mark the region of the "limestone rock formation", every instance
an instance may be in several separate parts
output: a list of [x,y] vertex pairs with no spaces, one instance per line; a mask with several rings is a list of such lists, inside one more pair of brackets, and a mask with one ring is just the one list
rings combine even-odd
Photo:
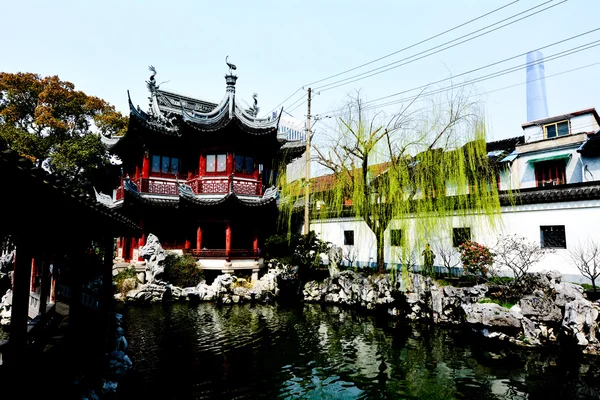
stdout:
[[140,248],[140,256],[146,260],[146,282],[151,284],[159,278],[164,271],[164,263],[166,256],[165,252],[160,243],[158,238],[153,234],[149,234],[145,245]]

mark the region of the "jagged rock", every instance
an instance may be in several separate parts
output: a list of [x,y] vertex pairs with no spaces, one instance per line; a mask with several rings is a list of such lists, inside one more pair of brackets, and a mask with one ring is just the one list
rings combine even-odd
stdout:
[[520,301],[520,306],[522,315],[534,321],[549,322],[560,322],[562,318],[562,314],[560,309],[553,301],[553,300],[547,297],[542,297],[534,295],[529,295],[524,297]]
[[521,323],[518,317],[507,309],[497,304],[491,303],[478,304],[466,305],[462,305],[465,315],[465,321],[471,324],[480,324],[488,327],[515,328],[521,328]]
[[583,300],[584,298],[583,291],[584,293],[583,287],[580,285],[573,284],[569,282],[562,282],[554,285],[554,289],[556,293],[554,302],[557,306],[562,308],[569,302],[576,300]]
[[574,337],[579,345],[584,347],[591,343],[597,343],[596,335],[598,328],[598,318],[600,307],[586,300],[576,300],[566,304],[565,309],[564,316],[562,320],[562,329],[566,336]]
[[165,252],[158,239],[154,234],[150,233],[148,237],[145,245],[141,247],[139,255],[146,260],[146,279],[148,283],[152,283],[162,275],[164,271],[164,262],[166,258]]

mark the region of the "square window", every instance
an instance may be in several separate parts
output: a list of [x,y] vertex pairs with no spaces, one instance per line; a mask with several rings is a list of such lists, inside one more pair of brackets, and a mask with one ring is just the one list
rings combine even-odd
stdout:
[[544,125],[545,138],[551,138],[568,135],[570,131],[569,126],[569,121],[562,121],[553,123]]
[[401,246],[402,244],[402,231],[399,229],[392,229],[391,231],[390,229],[390,234],[391,246]]
[[469,240],[471,240],[471,228],[469,227],[461,227],[459,228],[453,228],[452,236],[453,244],[454,247],[458,247],[465,242]]
[[561,248],[566,249],[565,225],[556,225],[554,226],[540,226],[540,246],[543,248]]
[[344,231],[344,245],[350,245],[350,246],[354,245],[354,231],[352,230],[348,230]]

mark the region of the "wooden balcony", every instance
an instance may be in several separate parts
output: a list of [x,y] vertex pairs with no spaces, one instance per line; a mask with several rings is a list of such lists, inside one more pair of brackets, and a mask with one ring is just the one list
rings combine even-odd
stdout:
[[[193,178],[184,182],[193,189],[195,194],[225,194],[229,193],[231,188],[233,193],[251,196],[262,196],[262,183],[260,180],[245,178],[240,178],[229,176],[220,176],[218,177],[203,177]],[[178,195],[177,181],[174,179],[154,177],[144,178],[133,179],[141,193],[155,194],[160,195]],[[116,200],[121,200],[124,196],[123,184],[116,189]]]

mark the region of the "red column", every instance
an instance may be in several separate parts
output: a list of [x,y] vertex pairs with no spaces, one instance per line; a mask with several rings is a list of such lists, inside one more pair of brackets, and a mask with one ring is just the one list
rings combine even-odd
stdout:
[[139,166],[136,165],[135,170],[135,180],[137,181],[140,177],[140,170]]
[[255,255],[258,256],[258,230],[255,229],[254,231],[253,246],[253,250]]
[[232,174],[234,170],[233,167],[233,153],[227,153],[226,170],[227,174],[230,175]]
[[226,249],[226,254],[227,260],[229,260],[229,256],[231,249],[231,227],[230,222],[228,219],[226,222],[226,246],[225,251]]
[[31,260],[30,279],[30,292],[34,292],[35,290],[35,283],[36,271],[36,267],[35,258],[32,258]]
[[206,170],[206,157],[203,153],[201,156],[200,154],[199,165],[198,175],[199,177],[203,176]]
[[[145,240],[146,238],[144,230],[144,222],[142,219],[140,222],[140,226],[142,229],[142,234],[138,242],[138,247],[140,247],[140,248],[145,245]],[[138,261],[144,261],[144,259],[140,256],[138,251]]]
[[202,246],[202,228],[199,226],[198,225],[197,231],[196,246],[196,250],[199,251],[201,250]]
[[53,261],[50,261],[50,271],[49,269],[51,282],[50,285],[50,301],[51,303],[55,303],[55,292],[56,278],[55,278],[57,271],[56,273],[56,268],[58,268],[54,265]]
[[149,178],[150,168],[150,157],[148,153],[145,153],[143,158],[142,167],[142,177],[145,178]]

